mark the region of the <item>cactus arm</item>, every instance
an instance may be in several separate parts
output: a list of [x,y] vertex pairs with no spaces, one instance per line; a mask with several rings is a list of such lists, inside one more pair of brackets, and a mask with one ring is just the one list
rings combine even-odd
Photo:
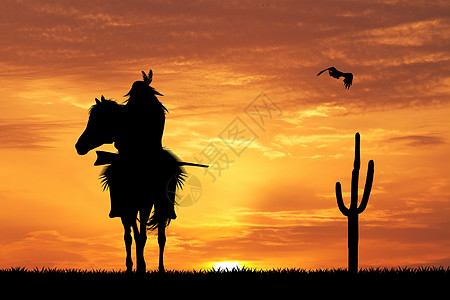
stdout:
[[335,193],[336,191],[336,196],[338,207],[341,212],[344,216],[348,216],[349,214],[349,209],[347,209],[343,201],[343,200],[340,181],[339,183],[338,181],[336,184]]
[[360,135],[361,134],[357,133],[355,135],[355,154],[354,165],[354,169],[357,169],[359,172],[360,166]]
[[366,181],[363,195],[361,203],[357,211],[358,214],[362,213],[365,209],[367,205],[371,190],[373,181],[374,171],[374,164],[373,160],[369,160]]

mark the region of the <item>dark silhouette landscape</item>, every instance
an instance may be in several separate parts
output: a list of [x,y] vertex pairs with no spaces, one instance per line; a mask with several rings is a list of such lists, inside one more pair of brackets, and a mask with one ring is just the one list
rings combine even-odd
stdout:
[[445,293],[450,277],[450,268],[419,267],[417,268],[391,268],[363,269],[356,274],[343,269],[310,270],[298,269],[279,269],[267,270],[247,269],[223,271],[217,270],[194,270],[190,271],[168,270],[163,274],[157,270],[139,274],[135,274],[122,271],[41,269],[29,270],[14,268],[0,271],[0,279],[4,284],[11,283],[15,284],[21,283],[40,291],[50,290],[62,292],[67,289],[73,289],[73,295],[82,295],[86,293],[113,297],[122,294],[128,289],[133,288],[139,291],[143,286],[167,290],[174,296],[198,295],[198,293],[212,293],[229,289],[238,289],[239,297],[262,297],[270,295],[291,296],[295,292],[318,295],[320,297],[332,297],[344,287],[350,288],[353,295],[362,295],[370,291],[371,296],[388,297],[410,297],[420,295],[424,297],[438,297]]
[[450,46],[449,3],[442,1],[242,1],[101,1],[41,1],[4,1],[0,14],[3,47],[0,54],[2,98],[0,105],[0,278],[7,289],[9,278],[37,297],[43,293],[30,287],[35,280],[52,293],[65,281],[72,286],[58,298],[77,291],[77,283],[93,284],[104,281],[106,286],[135,285],[126,294],[146,288],[146,297],[154,297],[160,286],[169,285],[163,294],[171,299],[176,292],[190,291],[199,294],[204,287],[223,285],[213,295],[239,297],[239,286],[248,291],[297,289],[294,296],[308,296],[301,291],[315,289],[314,298],[346,297],[358,290],[358,298],[377,292],[384,298],[390,295],[386,287],[413,294],[416,289],[441,290],[448,285],[450,260],[450,159],[450,116],[448,54]]

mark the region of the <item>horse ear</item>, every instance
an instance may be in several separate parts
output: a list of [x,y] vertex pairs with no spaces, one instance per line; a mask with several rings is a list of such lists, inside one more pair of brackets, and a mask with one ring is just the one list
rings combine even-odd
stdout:
[[95,100],[96,104],[100,104],[100,100],[99,102],[98,98],[95,98]]
[[106,100],[103,95],[101,97],[101,101],[105,101]]

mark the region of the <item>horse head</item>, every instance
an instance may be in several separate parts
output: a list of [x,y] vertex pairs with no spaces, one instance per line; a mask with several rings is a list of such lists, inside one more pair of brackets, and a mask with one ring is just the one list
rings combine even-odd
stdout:
[[108,100],[101,96],[101,100],[95,99],[95,104],[90,109],[88,122],[86,128],[76,143],[75,147],[79,155],[85,155],[91,150],[105,144],[110,144],[114,142],[118,131],[118,122],[122,105],[112,100]]

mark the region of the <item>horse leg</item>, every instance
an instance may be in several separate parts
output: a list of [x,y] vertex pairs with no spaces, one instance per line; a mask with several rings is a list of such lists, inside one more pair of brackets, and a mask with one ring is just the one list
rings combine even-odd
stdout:
[[166,223],[165,220],[160,220],[158,226],[158,236],[159,254],[159,271],[160,273],[164,273],[165,272],[164,265],[163,257],[165,244],[166,242],[165,228]]
[[124,227],[124,239],[126,250],[126,261],[127,273],[131,273],[133,264],[131,256],[131,248],[132,242],[131,229],[131,225],[129,221],[129,217],[121,217],[121,220]]
[[148,210],[144,209],[139,212],[140,225],[139,232],[137,232],[137,224],[135,230],[136,252],[137,268],[137,272],[141,273],[145,273],[146,271],[146,265],[144,255],[144,250],[147,239],[147,223],[149,218],[150,212],[150,210]]

